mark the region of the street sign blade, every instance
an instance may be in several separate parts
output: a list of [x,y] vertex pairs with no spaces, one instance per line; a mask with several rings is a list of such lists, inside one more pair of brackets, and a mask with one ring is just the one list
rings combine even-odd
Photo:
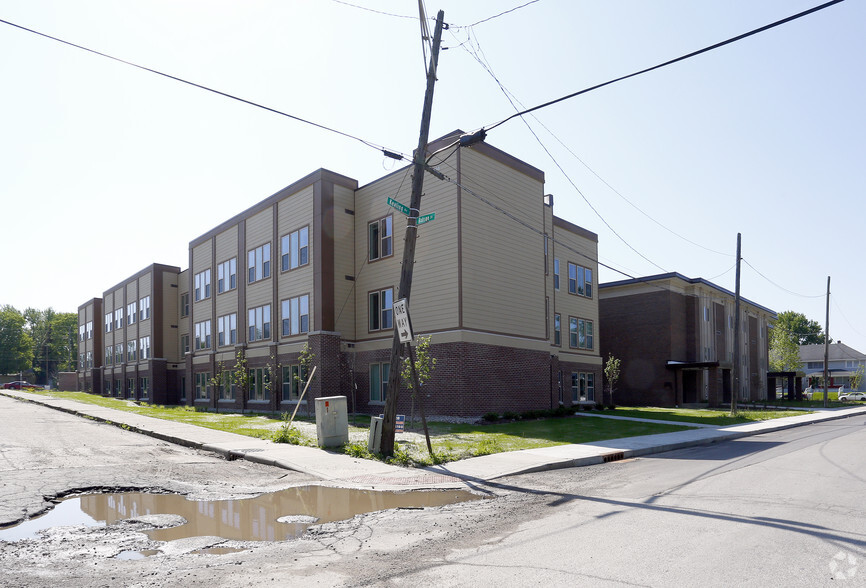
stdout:
[[435,213],[430,213],[418,217],[417,222],[418,225],[421,225],[431,221],[435,219]]
[[388,205],[396,209],[402,213],[408,216],[410,213],[410,207],[405,205],[402,203],[394,199],[389,197],[387,200]]

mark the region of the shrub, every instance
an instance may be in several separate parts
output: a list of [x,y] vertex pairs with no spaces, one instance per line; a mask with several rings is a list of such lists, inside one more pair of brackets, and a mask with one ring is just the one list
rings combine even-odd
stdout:
[[616,405],[612,403],[608,405],[607,404],[607,409],[610,410],[614,410],[616,409]]
[[482,421],[483,420],[487,422],[494,422],[498,420],[499,418],[499,414],[495,412],[487,412],[489,413],[485,413],[482,417]]
[[603,410],[605,409],[605,405],[602,403],[599,402],[595,404],[595,409],[598,410]]
[[506,411],[503,415],[503,418],[507,420],[520,420],[521,416],[521,415],[515,412],[510,411]]
[[273,434],[272,440],[277,443],[285,443],[295,445],[304,445],[305,441],[300,431],[294,427],[283,426]]

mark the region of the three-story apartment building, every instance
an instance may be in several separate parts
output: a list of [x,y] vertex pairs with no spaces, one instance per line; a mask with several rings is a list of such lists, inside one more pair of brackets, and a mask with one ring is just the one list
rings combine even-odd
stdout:
[[[411,165],[361,187],[355,180],[321,168],[189,242],[188,270],[173,269],[177,288],[172,292],[162,289],[161,303],[172,318],[158,335],[164,348],[165,400],[215,409],[285,411],[324,395],[347,395],[350,407],[360,412],[381,413],[387,393],[391,344],[394,334],[392,304],[396,300],[407,217],[391,204],[410,201]],[[434,219],[412,229],[418,233],[410,311],[415,333],[431,336],[431,352],[438,362],[422,392],[428,414],[474,416],[493,411],[521,411],[600,399],[601,367],[599,347],[596,234],[553,215],[553,196],[545,195],[543,172],[489,145],[447,148],[459,137],[459,131],[429,145],[430,153],[445,147],[431,162],[445,179],[426,173],[421,215],[433,213]],[[104,317],[139,300],[140,275],[103,294]],[[311,356],[317,372],[305,399],[300,399],[303,381],[302,355]],[[129,367],[110,364],[111,382],[126,381]],[[147,390],[155,398],[158,387],[153,371],[148,377]],[[411,396],[402,393],[399,410],[409,410]],[[107,330],[104,347],[105,358],[114,342]]]

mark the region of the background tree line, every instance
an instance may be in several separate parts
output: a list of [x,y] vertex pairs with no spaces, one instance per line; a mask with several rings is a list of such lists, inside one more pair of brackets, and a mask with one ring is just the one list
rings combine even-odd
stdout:
[[770,329],[769,338],[769,363],[771,371],[799,371],[801,367],[799,352],[800,345],[821,344],[825,343],[825,335],[821,326],[817,321],[807,319],[804,314],[789,310],[779,313],[774,328]]
[[22,312],[10,305],[4,305],[0,310],[0,374],[22,374],[24,378],[32,383],[43,385],[55,382],[59,371],[76,371],[78,337],[77,328],[78,318],[76,313],[59,313],[50,308],[43,310],[28,308]]

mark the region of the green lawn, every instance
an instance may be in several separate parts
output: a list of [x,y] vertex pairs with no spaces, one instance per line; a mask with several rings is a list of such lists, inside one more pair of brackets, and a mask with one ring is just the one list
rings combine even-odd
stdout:
[[[682,426],[660,423],[650,423],[586,416],[536,419],[490,424],[459,424],[439,422],[429,422],[431,441],[437,462],[451,461],[479,455],[565,444],[591,443],[605,440],[686,430],[689,423],[725,425],[803,414],[805,411],[743,410],[731,418],[726,410],[710,409],[681,409],[636,407],[607,410],[592,414],[683,422]],[[285,421],[279,415],[223,413],[203,411],[186,406],[159,406],[79,392],[35,391],[37,393],[173,421],[181,422],[270,440],[280,432]],[[395,461],[407,465],[425,465],[433,462],[429,456],[420,423],[416,422],[405,434],[398,434]],[[364,415],[350,416],[350,431],[351,443],[343,450],[359,457],[380,458],[366,453],[366,437],[371,417]],[[300,422],[290,441],[307,445],[315,445],[315,431],[300,412],[295,420]]]
[[755,410],[743,408],[737,412],[735,416],[730,416],[729,409],[696,409],[647,407],[631,408],[625,407],[604,413],[610,415],[682,422],[689,422],[722,426],[774,419],[808,413],[808,411],[776,410]]

